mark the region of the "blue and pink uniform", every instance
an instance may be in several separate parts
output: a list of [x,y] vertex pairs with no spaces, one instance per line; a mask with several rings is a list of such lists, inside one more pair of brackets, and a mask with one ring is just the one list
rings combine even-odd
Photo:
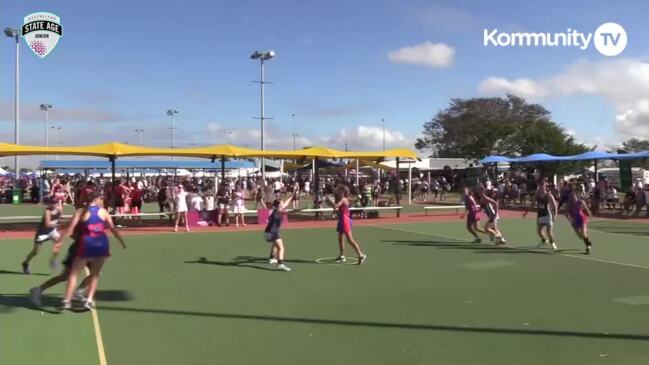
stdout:
[[477,204],[475,200],[472,196],[469,196],[465,198],[465,208],[467,211],[467,223],[474,223],[479,221],[480,217],[478,212],[478,208]]
[[339,208],[338,217],[337,232],[351,234],[352,221],[348,204],[346,203],[342,203]]
[[88,207],[88,212],[90,215],[87,220],[78,223],[81,225],[79,244],[77,255],[79,257],[88,259],[106,257],[110,256],[109,241],[105,231],[106,227],[106,222],[98,215],[101,207],[93,205]]
[[572,224],[575,228],[582,228],[587,222],[587,217],[583,210],[583,200],[578,200],[569,202],[569,213],[571,218]]

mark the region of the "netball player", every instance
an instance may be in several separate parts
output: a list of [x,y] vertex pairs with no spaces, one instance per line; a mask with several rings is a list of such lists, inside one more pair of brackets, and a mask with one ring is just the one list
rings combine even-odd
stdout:
[[59,220],[61,216],[62,212],[57,201],[52,197],[46,198],[47,206],[38,227],[35,235],[33,248],[22,263],[22,269],[23,273],[28,274],[30,273],[29,267],[29,263],[39,252],[43,244],[47,241],[51,240],[56,242],[60,239],[60,235],[57,229],[59,225]]
[[280,229],[282,221],[282,214],[286,212],[286,209],[293,198],[292,196],[283,202],[279,199],[275,199],[272,204],[272,211],[269,216],[267,225],[264,232],[265,240],[271,244],[269,259],[269,264],[278,264],[277,269],[285,271],[291,271],[291,269],[284,264],[284,260],[285,250],[282,239],[280,235]]
[[590,254],[592,250],[592,243],[589,238],[588,233],[588,222],[587,215],[592,215],[587,205],[577,192],[573,189],[570,193],[569,199],[567,203],[568,216],[572,227],[579,238],[584,242],[586,247],[585,254]]
[[[49,279],[39,286],[35,287],[30,290],[30,298],[33,304],[37,306],[41,306],[41,297],[43,292],[49,288],[63,282],[67,281],[70,275],[72,264],[76,256],[79,245],[79,239],[81,231],[81,225],[77,225],[75,230],[71,235],[73,241],[68,250],[66,258],[62,263],[64,268],[60,274]],[[86,276],[75,292],[73,299],[78,301],[85,302],[86,298],[85,295],[87,292],[90,280],[90,276]],[[54,261],[58,255],[62,243],[63,237],[61,236],[59,240],[54,244],[53,253],[51,261],[52,266],[54,266]]]
[[480,219],[479,211],[480,209],[472,192],[469,187],[465,187],[463,192],[465,208],[465,213],[461,217],[462,220],[466,214],[466,228],[469,233],[475,238],[473,243],[481,243],[482,241],[477,233],[487,233],[486,231],[478,227],[478,222]]
[[[535,195],[531,200],[532,208],[536,208],[537,214],[537,235],[541,238],[541,242],[538,247],[543,247],[549,242],[552,249],[557,250],[553,232],[553,228],[555,216],[558,214],[558,206],[555,199],[552,194],[550,194],[547,182],[539,180],[538,186]],[[528,211],[524,211],[523,218],[527,215]]]
[[189,232],[188,215],[187,197],[188,193],[184,190],[184,186],[181,184],[179,184],[174,194],[175,203],[175,207],[176,217],[174,231],[177,232],[179,223],[183,217],[185,226],[186,231]]
[[498,213],[499,208],[497,202],[486,195],[485,188],[481,186],[478,190],[479,203],[488,218],[487,222],[485,224],[483,229],[488,232],[493,242],[494,237],[496,240],[495,244],[500,245],[507,243],[498,227],[499,216]]
[[62,309],[71,309],[71,302],[77,282],[77,277],[81,270],[90,262],[90,278],[88,294],[83,308],[90,309],[94,307],[94,297],[97,287],[99,275],[104,263],[110,256],[109,242],[108,237],[105,231],[107,227],[118,240],[124,249],[126,248],[125,243],[119,232],[115,227],[109,214],[103,207],[103,197],[100,192],[93,192],[89,205],[85,208],[78,210],[75,214],[71,223],[69,230],[74,232],[77,226],[80,225],[79,245],[71,268],[64,299],[62,303]]
[[339,262],[345,262],[346,260],[344,253],[344,238],[346,238],[348,243],[350,244],[356,253],[358,258],[357,264],[360,265],[366,261],[367,257],[361,250],[360,246],[354,239],[352,233],[352,221],[349,208],[350,204],[349,198],[350,192],[348,186],[341,185],[336,189],[335,200],[335,208],[337,212],[338,221],[337,226],[339,250],[339,255],[335,260]]

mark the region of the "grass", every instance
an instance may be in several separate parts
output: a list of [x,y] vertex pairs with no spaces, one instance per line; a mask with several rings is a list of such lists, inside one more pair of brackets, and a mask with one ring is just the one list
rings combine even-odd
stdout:
[[[128,237],[129,250],[123,251],[116,246],[102,278],[98,313],[109,364],[287,364],[299,363],[320,364],[644,364],[649,358],[649,326],[647,288],[649,247],[645,244],[649,226],[623,222],[596,222],[593,226],[594,255],[582,256],[582,245],[563,221],[556,227],[560,253],[536,250],[533,219],[512,219],[502,223],[510,242],[509,248],[470,244],[461,222],[360,226],[353,231],[370,257],[366,265],[317,264],[313,260],[336,255],[335,232],[331,229],[285,229],[288,265],[294,269],[289,273],[275,271],[265,261],[268,247],[257,232],[186,233]],[[28,240],[0,241],[0,276],[3,280],[0,296],[1,339],[0,363],[98,364],[91,314],[50,314],[64,287],[53,288],[43,310],[31,308],[24,293],[47,276],[13,274],[30,245]],[[48,274],[46,254],[35,259],[34,271]]]

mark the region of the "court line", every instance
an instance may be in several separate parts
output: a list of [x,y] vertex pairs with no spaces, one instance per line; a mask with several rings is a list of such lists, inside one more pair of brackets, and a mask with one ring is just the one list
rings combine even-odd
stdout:
[[[107,365],[104,343],[98,316],[97,309],[95,308],[91,310],[91,313],[95,335],[98,354],[99,360],[99,365]],[[86,275],[90,274],[88,269],[86,266],[85,271]]]
[[[615,261],[600,259],[587,256],[580,256],[572,254],[567,254],[556,252],[541,250],[531,248],[525,250],[534,252],[560,256],[583,260],[629,267],[641,269],[649,270],[649,267],[647,266],[638,265]],[[394,227],[373,225],[367,225],[369,226],[389,230],[412,233],[428,236],[435,237],[441,237],[450,239],[457,240],[461,243],[470,243],[470,241],[456,237],[440,234],[429,233],[416,231],[411,231]]]

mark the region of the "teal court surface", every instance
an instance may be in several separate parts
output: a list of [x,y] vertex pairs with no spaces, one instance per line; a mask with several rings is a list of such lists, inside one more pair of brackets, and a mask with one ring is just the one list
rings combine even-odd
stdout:
[[328,228],[284,229],[289,272],[281,272],[266,263],[269,248],[258,231],[127,235],[127,251],[113,245],[113,256],[104,269],[94,313],[56,312],[64,286],[53,287],[45,296],[43,308],[34,308],[26,292],[51,276],[46,253],[33,260],[32,275],[22,275],[19,263],[32,245],[29,239],[0,241],[0,364],[139,364],[528,364],[647,364],[649,360],[649,224],[599,220],[591,223],[594,253],[584,256],[582,244],[561,217],[556,230],[560,251],[537,249],[534,219],[511,218],[501,223],[509,245],[500,249],[487,242],[473,245],[460,220],[427,223],[358,225],[353,232],[370,258],[363,266],[332,263],[337,253],[335,222]]

